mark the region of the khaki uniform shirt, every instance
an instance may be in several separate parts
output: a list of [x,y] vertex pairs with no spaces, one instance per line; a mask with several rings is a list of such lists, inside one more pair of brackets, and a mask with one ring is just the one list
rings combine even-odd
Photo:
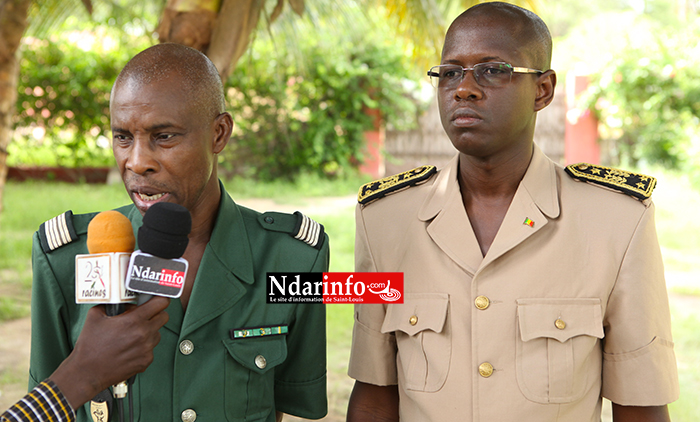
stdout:
[[[293,238],[288,232],[291,215],[274,213],[261,214],[235,204],[222,187],[222,199],[213,233],[202,258],[186,312],[175,298],[167,309],[170,319],[160,331],[161,339],[154,351],[154,361],[143,374],[138,374],[133,388],[134,416],[136,421],[209,421],[275,421],[275,410],[306,418],[321,419],[327,412],[326,385],[325,310],[323,304],[266,304],[266,272],[317,272],[328,271],[328,237],[321,238],[322,247],[317,249]],[[87,224],[95,214],[75,215],[72,220],[79,239],[48,253],[44,253],[35,234],[33,254],[32,337],[30,365],[30,388],[50,375],[73,349],[90,305],[75,305],[75,254],[88,253],[85,245]],[[288,326],[288,334],[234,338],[231,329],[270,327]],[[131,220],[135,233],[142,222],[141,216],[134,205],[118,209]],[[76,411],[78,422],[90,421],[89,403]]]
[[590,184],[573,180],[537,148],[487,255],[483,257],[464,208],[457,179],[458,157],[427,182],[356,208],[356,271],[404,271],[405,304],[377,305],[356,305],[349,375],[360,381],[377,385],[399,384],[401,421],[533,421],[600,422],[601,395],[621,405],[663,405],[678,398],[678,382],[662,262],[654,224],[654,204]]

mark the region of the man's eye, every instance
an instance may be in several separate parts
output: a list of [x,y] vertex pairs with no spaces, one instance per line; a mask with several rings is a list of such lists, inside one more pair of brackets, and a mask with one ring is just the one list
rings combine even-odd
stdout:
[[461,78],[462,73],[461,69],[457,70],[458,69],[448,69],[450,70],[445,70],[442,75],[443,79],[444,78],[450,79]]
[[508,73],[508,69],[501,66],[488,66],[483,69],[483,74],[492,76],[503,75]]
[[176,135],[168,133],[164,133],[162,134],[158,134],[156,137],[156,139],[162,141],[166,141],[171,139]]

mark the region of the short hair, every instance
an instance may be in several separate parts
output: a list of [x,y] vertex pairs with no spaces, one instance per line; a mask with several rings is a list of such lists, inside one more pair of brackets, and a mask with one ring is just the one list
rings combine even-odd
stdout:
[[117,77],[112,90],[112,95],[117,87],[127,83],[134,83],[138,86],[151,84],[164,79],[174,73],[180,76],[184,82],[182,88],[187,93],[193,104],[197,109],[205,111],[208,116],[215,117],[225,111],[225,100],[222,81],[217,69],[210,59],[198,50],[177,43],[161,43],[153,46],[139,53],[128,62]]
[[513,23],[512,29],[527,46],[532,54],[533,64],[541,70],[547,70],[551,67],[552,47],[552,38],[549,29],[541,18],[533,12],[518,6],[512,4],[501,2],[488,2],[478,4],[468,9],[455,19],[448,30],[448,33],[457,22],[474,17],[481,16],[498,16]]

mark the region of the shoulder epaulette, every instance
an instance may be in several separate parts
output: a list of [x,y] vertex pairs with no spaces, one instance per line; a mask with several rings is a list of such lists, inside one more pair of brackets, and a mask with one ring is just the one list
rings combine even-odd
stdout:
[[290,214],[274,212],[267,212],[258,216],[258,220],[263,227],[269,230],[287,233],[294,238],[300,240],[313,247],[320,250],[322,247],[325,231],[323,225],[306,216],[297,210],[294,214]]
[[39,231],[41,246],[44,252],[48,253],[62,246],[77,240],[78,236],[73,224],[73,213],[69,210],[41,224]]
[[567,166],[565,170],[572,178],[583,181],[601,185],[613,189],[642,200],[650,198],[653,190],[656,185],[656,179],[653,177],[618,169],[585,163],[580,163]]
[[405,188],[417,185],[429,179],[437,170],[435,166],[429,165],[425,165],[398,174],[380,179],[366,184],[361,187],[358,193],[358,202],[364,206],[371,202],[392,193]]

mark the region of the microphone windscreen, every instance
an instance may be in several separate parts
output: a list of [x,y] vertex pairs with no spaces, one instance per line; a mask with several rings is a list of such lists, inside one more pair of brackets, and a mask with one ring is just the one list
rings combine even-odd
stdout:
[[110,210],[102,212],[96,215],[91,221],[88,226],[87,235],[87,247],[90,254],[118,252],[125,252],[130,253],[134,251],[135,241],[133,230],[130,220],[125,216],[117,211]]
[[185,207],[172,203],[165,202],[152,205],[144,214],[143,223],[138,232],[138,240],[140,251],[165,259],[173,259],[181,257],[185,251],[188,243],[188,236],[191,230],[191,215]]

